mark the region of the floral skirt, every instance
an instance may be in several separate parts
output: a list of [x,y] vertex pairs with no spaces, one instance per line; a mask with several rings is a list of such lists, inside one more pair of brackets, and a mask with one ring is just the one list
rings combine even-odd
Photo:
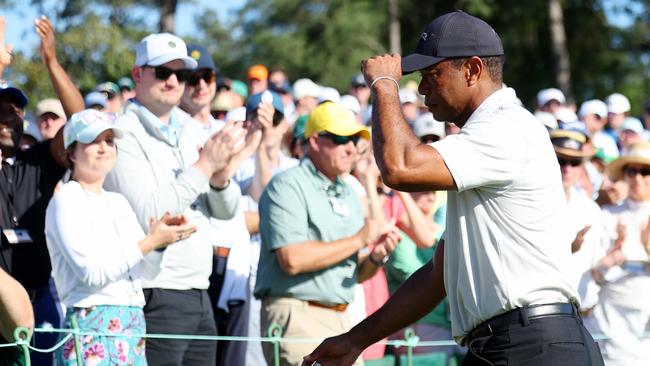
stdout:
[[[141,308],[124,306],[108,305],[101,305],[88,308],[76,308],[68,309],[64,323],[64,328],[77,328],[82,332],[93,332],[107,335],[81,335],[76,338],[72,337],[60,348],[55,353],[56,365],[74,366],[133,365],[138,366],[147,365],[145,355],[145,340],[138,336],[132,338],[128,335],[140,335],[146,332],[144,314]],[[79,364],[76,349],[79,349],[81,364]]]

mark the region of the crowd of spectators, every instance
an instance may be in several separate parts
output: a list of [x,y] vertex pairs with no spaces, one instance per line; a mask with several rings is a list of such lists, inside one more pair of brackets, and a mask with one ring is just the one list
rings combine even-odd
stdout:
[[[41,39],[41,55],[57,97],[33,103],[17,84],[0,86],[0,220],[3,229],[0,255],[1,342],[12,341],[12,325],[64,327],[117,335],[72,337],[54,354],[32,353],[33,364],[238,365],[273,364],[274,353],[270,343],[140,338],[132,334],[155,333],[261,337],[272,323],[282,326],[284,338],[320,339],[339,334],[379,308],[404,280],[430,260],[445,227],[446,193],[393,191],[382,183],[370,142],[371,91],[362,75],[340,75],[350,81],[346,94],[303,77],[292,82],[283,70],[259,64],[248,67],[245,82],[222,75],[204,45],[186,45],[183,40],[169,33],[150,34],[137,45],[131,75],[101,83],[83,97],[56,58],[54,29],[47,18],[38,18],[35,28]],[[555,149],[568,205],[566,216],[566,250],[574,253],[565,274],[579,292],[581,316],[590,332],[608,337],[600,343],[607,365],[650,364],[650,151],[650,105],[642,120],[630,115],[630,101],[620,93],[570,106],[559,89],[540,90],[534,115],[549,129],[549,145]],[[398,92],[404,115],[421,143],[432,143],[463,130],[450,123],[435,120],[424,104],[416,82],[406,82]],[[445,301],[411,327],[420,340],[450,340],[449,307]],[[281,365],[298,365],[315,344],[281,343],[279,355]],[[376,344],[366,350],[357,363],[405,353],[403,349]],[[445,362],[464,353],[459,346],[417,348],[415,353],[436,354]],[[58,333],[35,333],[34,346],[46,349],[57,341]],[[0,73],[11,64],[10,48],[0,44]],[[34,313],[22,314],[16,305],[27,293]],[[0,359],[11,357],[2,347]],[[403,330],[390,338],[404,338]]]

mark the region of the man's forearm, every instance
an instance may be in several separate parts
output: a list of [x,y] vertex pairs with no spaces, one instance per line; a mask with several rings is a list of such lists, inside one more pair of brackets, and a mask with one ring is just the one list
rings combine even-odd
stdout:
[[78,89],[69,76],[62,67],[56,60],[52,60],[46,65],[47,67],[48,73],[54,89],[59,99],[68,118],[73,114],[84,109],[84,103],[83,98]]
[[443,267],[444,251],[444,244],[442,241],[437,248],[434,259],[414,273],[389,299],[380,309],[350,330],[350,337],[356,344],[365,348],[400,329],[414,323],[433,309],[445,296]]
[[311,241],[306,241],[301,243],[289,245],[276,250],[276,254],[281,267],[287,274],[292,275],[317,271],[330,267],[343,261],[359,251],[365,244],[358,234],[331,242]]
[[396,172],[406,166],[405,156],[405,152],[407,148],[416,146],[419,142],[411,132],[402,112],[401,106],[399,102],[398,90],[394,84],[387,80],[383,80],[374,86],[374,95],[372,119],[372,139],[375,158],[384,179],[390,187],[391,181],[396,178]]
[[7,341],[13,341],[13,332],[16,327],[24,327],[33,328],[34,324],[34,317],[31,304],[28,296],[24,288],[4,271],[0,270],[0,333]]

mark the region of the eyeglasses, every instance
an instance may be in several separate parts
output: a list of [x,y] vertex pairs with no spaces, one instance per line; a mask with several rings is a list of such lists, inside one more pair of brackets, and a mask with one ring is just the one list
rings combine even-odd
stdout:
[[640,174],[645,177],[650,175],[650,168],[638,168],[626,167],[624,170],[624,174],[629,177],[634,177],[638,174]]
[[190,73],[187,81],[187,85],[191,86],[195,86],[199,85],[201,79],[207,84],[213,83],[216,79],[216,74],[212,70],[208,69],[204,69]]
[[326,132],[327,133],[323,133],[319,134],[320,137],[324,137],[329,139],[335,143],[333,144],[340,145],[344,145],[350,142],[351,141],[356,145],[359,139],[359,135],[346,136],[342,136]]
[[154,68],[154,74],[156,79],[161,80],[167,80],[172,74],[176,75],[178,82],[183,83],[187,81],[190,77],[191,71],[187,69],[181,69],[175,70],[168,68],[164,66],[153,66],[145,65],[144,67]]
[[568,160],[560,158],[558,158],[558,162],[560,166],[564,166],[569,165],[573,167],[576,167],[582,164],[582,160],[578,160],[572,159]]

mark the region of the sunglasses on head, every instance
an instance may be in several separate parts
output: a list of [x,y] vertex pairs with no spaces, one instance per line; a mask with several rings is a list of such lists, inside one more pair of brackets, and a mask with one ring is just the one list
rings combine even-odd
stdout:
[[650,168],[640,168],[626,167],[624,170],[624,174],[629,177],[634,177],[638,174],[640,174],[645,177],[650,175]]
[[199,85],[201,79],[207,84],[210,84],[216,80],[216,74],[212,70],[208,69],[203,69],[193,72],[191,72],[187,80],[187,84],[190,86],[195,86]]
[[187,81],[190,77],[191,71],[187,69],[182,69],[174,70],[164,66],[152,66],[146,65],[145,67],[153,68],[154,72],[155,78],[159,80],[167,80],[172,74],[176,75],[177,80],[182,83]]
[[558,157],[558,162],[560,166],[564,166],[569,165],[573,167],[576,167],[582,164],[582,160],[568,159],[570,160],[559,158]]
[[344,145],[350,142],[351,141],[356,145],[359,139],[358,135],[347,136],[343,136],[337,135],[327,132],[319,134],[320,137],[324,137],[329,139],[335,143],[333,144],[340,145]]

